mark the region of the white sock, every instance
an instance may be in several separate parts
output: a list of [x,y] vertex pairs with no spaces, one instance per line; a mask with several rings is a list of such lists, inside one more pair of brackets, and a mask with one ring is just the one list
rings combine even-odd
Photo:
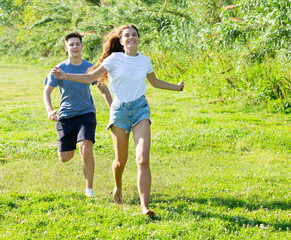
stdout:
[[95,197],[94,190],[91,188],[86,188],[85,193],[86,196],[91,197]]

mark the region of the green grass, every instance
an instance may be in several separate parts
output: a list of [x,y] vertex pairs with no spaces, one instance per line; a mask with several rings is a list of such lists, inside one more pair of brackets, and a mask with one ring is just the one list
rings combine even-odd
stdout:
[[[113,180],[111,170],[111,164],[114,157],[110,132],[105,130],[109,114],[105,101],[94,87],[92,91],[97,111],[98,122],[94,152],[96,164],[94,183],[96,199],[89,199],[84,196],[84,179],[78,149],[73,160],[65,164],[57,160],[57,138],[55,123],[48,121],[42,99],[43,81],[49,70],[36,66],[28,66],[1,64],[0,69],[0,233],[0,239],[287,239],[291,237],[291,197],[290,193],[291,177],[291,125],[290,116],[283,113],[272,113],[267,110],[257,110],[250,105],[241,102],[239,95],[223,103],[209,104],[210,98],[201,98],[192,82],[187,79],[185,92],[172,92],[154,89],[149,86],[147,97],[151,107],[152,124],[152,143],[151,154],[152,184],[151,207],[158,215],[152,220],[141,215],[136,184],[137,169],[134,159],[134,145],[131,138],[129,158],[123,178],[124,188],[124,203],[120,206],[114,205],[112,200]],[[59,102],[59,93],[56,89],[53,93],[53,103],[56,108]]]

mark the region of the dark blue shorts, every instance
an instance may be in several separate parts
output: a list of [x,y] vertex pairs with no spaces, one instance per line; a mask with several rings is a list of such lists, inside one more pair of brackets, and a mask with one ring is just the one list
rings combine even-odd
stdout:
[[84,140],[91,140],[94,144],[95,142],[96,117],[95,113],[90,113],[81,115],[70,118],[64,118],[58,121],[56,125],[56,127],[58,134],[58,150],[59,152],[75,150],[77,142]]

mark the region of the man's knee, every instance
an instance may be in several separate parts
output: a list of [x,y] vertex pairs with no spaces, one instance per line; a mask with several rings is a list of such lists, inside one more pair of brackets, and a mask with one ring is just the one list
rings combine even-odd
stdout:
[[93,142],[90,140],[83,140],[79,142],[79,146],[80,154],[83,155],[93,154]]
[[74,151],[68,151],[64,152],[58,152],[58,155],[61,162],[66,162],[72,159],[74,155]]

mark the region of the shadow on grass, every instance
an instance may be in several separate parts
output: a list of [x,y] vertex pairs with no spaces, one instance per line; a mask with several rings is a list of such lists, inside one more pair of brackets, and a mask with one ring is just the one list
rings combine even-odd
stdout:
[[205,204],[209,204],[213,206],[223,206],[232,209],[239,207],[245,208],[249,210],[253,210],[264,209],[273,210],[277,209],[284,210],[290,210],[291,208],[291,204],[286,202],[281,201],[263,202],[247,202],[243,200],[234,198],[223,198],[219,197],[203,198],[194,198],[185,196],[181,197],[180,196],[174,197],[169,197],[168,195],[164,194],[152,194],[151,198],[151,202],[154,203],[166,202],[170,203],[177,202],[185,202],[194,203]]
[[[0,198],[0,206],[5,207],[9,210],[17,209],[23,207],[23,205],[28,206],[34,205],[37,204],[41,204],[41,202],[45,202],[57,204],[57,207],[68,208],[66,207],[71,207],[73,201],[74,202],[78,201],[87,200],[88,202],[88,198],[83,194],[74,193],[66,195],[63,195],[59,193],[37,194],[32,194],[26,193],[22,194],[16,193],[11,193],[4,196],[6,197]],[[50,206],[51,209],[53,210],[54,207]],[[92,201],[94,200],[93,198]]]
[[[241,216],[233,216],[229,210],[237,208],[245,208],[246,211],[255,211],[260,209],[264,209],[267,211],[279,209],[282,210],[290,210],[291,206],[289,203],[281,201],[273,201],[268,203],[256,202],[247,202],[240,199],[232,198],[223,198],[217,197],[206,199],[208,198],[203,198],[179,197],[180,196],[174,197],[164,194],[152,194],[150,204],[153,208],[160,209],[174,215],[190,215],[194,216],[199,219],[203,219],[218,218],[224,221],[229,222],[232,226],[247,227],[256,227],[265,228],[269,227],[273,230],[287,231],[291,224],[288,222],[269,222],[261,221],[256,218],[252,219]],[[224,207],[229,209],[218,214],[216,213],[196,211],[191,209],[190,206],[195,203],[202,205],[209,205],[213,207]],[[129,202],[129,204],[139,204],[139,200],[138,196],[134,196]],[[158,218],[155,220],[159,220]]]
[[193,215],[203,219],[218,218],[229,223],[232,226],[237,227],[235,226],[244,227],[250,227],[265,228],[269,228],[274,231],[288,231],[290,227],[290,223],[288,222],[275,223],[262,221],[255,219],[246,218],[242,216],[233,216],[229,214],[231,213],[226,213],[224,212],[220,214],[216,214],[208,212],[194,211],[190,211]]
[[[181,197],[179,196],[175,197],[164,194],[152,194],[150,204],[151,208],[155,211],[159,209],[168,214],[157,215],[150,220],[159,221],[174,218],[176,219],[178,214],[183,218],[192,218],[196,220],[203,219],[209,219],[213,218],[220,219],[230,224],[230,227],[250,227],[269,228],[273,231],[287,231],[290,226],[290,222],[277,222],[277,219],[268,222],[257,219],[259,215],[252,218],[248,218],[244,216],[244,211],[239,211],[239,213],[232,213],[231,209],[240,208],[245,208],[246,212],[260,210],[262,205],[261,203],[248,203],[242,200],[233,198],[201,198]],[[76,194],[76,193],[65,195],[59,194],[49,194],[45,195],[41,194],[37,195],[23,194],[9,194],[6,199],[0,199],[0,205],[10,211],[22,207],[30,207],[41,202],[54,202],[53,206],[49,205],[38,211],[46,212],[49,210],[60,209],[58,208],[69,209],[77,202],[89,201],[84,194]],[[275,201],[267,204],[263,204],[263,209],[267,211],[279,209],[286,210],[291,209],[290,204],[279,201]],[[139,195],[133,195],[126,203],[134,205],[140,205]],[[212,210],[202,211],[195,211],[197,204],[212,207]],[[215,210],[214,207],[225,207],[225,210],[221,209]]]
[[7,163],[8,163],[8,161],[4,159],[0,159],[0,164],[4,164],[3,165]]

